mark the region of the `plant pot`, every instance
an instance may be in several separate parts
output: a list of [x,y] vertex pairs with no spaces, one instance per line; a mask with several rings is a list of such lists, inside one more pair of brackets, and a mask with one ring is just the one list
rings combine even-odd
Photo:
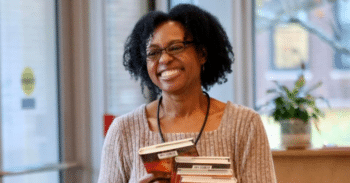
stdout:
[[305,123],[305,122],[299,119],[289,119],[291,120],[287,120],[280,122],[281,126],[281,144],[284,148],[289,149],[305,149],[311,147],[311,127],[310,122]]

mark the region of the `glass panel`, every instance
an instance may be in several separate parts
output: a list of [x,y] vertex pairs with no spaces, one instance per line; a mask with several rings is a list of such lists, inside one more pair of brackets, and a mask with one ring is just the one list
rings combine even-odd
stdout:
[[194,4],[195,3],[194,0],[170,0],[170,8],[171,8],[179,4],[187,3],[188,4]]
[[[39,165],[59,162],[59,142],[58,129],[59,125],[58,116],[58,88],[56,48],[56,21],[55,0],[0,0],[0,45],[1,111],[1,145],[2,171],[10,171],[14,169]],[[57,171],[56,173],[45,173],[33,175],[27,175],[5,178],[4,183],[21,182],[25,183],[34,182],[48,182],[52,183],[60,181]]]
[[133,110],[138,106],[146,102],[146,101],[141,92],[140,84],[130,77],[130,74],[124,69],[123,62],[124,43],[131,32],[133,27],[141,16],[146,13],[147,7],[146,1],[130,0],[108,0],[105,3],[106,14],[105,12],[106,34],[106,59],[106,75],[107,83],[106,81],[107,105],[107,113],[115,115],[121,115]]
[[[331,108],[328,108],[324,102],[319,101],[317,104],[323,109],[326,114],[326,118],[321,118],[319,126],[320,134],[313,125],[312,136],[312,143],[313,147],[334,146],[350,146],[350,121],[350,69],[349,65],[350,47],[350,13],[349,9],[350,5],[350,1],[342,0],[323,1],[305,0],[300,1],[280,0],[255,0],[255,68],[256,72],[255,83],[256,89],[255,94],[256,102],[256,106],[260,106],[264,104],[275,97],[273,94],[267,94],[266,91],[276,87],[273,81],[277,81],[291,88],[299,75],[301,74],[301,65],[303,62],[306,66],[305,76],[307,88],[322,80],[323,85],[312,92],[313,95],[325,97],[330,102]],[[269,137],[272,148],[280,148],[280,127],[278,123],[274,123],[267,110],[260,111],[263,117]]]

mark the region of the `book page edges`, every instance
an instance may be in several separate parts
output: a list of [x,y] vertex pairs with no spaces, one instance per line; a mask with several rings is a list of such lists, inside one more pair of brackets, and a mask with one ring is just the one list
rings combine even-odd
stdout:
[[194,145],[193,138],[190,138],[186,139],[175,141],[168,142],[154,145],[145,147],[139,149],[139,153],[140,155],[152,153],[166,151],[174,149],[176,149],[188,146]]

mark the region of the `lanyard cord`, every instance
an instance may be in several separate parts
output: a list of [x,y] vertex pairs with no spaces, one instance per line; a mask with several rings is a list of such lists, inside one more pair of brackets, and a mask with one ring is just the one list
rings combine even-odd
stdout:
[[[194,143],[196,144],[194,145],[196,145],[200,138],[203,132],[208,118],[210,106],[210,97],[208,93],[206,92],[202,92],[207,96],[208,104],[206,114],[203,124],[199,133]],[[160,110],[160,106],[162,99],[162,95],[159,99],[157,110],[157,119],[158,127],[160,135],[162,142],[165,142],[164,137],[161,130],[159,115]]]

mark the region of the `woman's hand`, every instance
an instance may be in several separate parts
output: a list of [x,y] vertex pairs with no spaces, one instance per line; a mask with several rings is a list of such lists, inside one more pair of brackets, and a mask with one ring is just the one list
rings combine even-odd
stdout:
[[170,183],[170,178],[169,174],[161,173],[153,174],[152,172],[151,174],[147,174],[139,180],[139,183]]

